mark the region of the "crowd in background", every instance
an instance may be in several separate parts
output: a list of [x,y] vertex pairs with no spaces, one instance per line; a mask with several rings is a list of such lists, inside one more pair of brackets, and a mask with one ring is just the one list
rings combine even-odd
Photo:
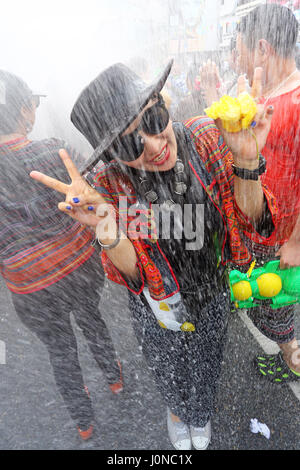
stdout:
[[[211,102],[223,95],[236,96],[236,83],[238,75],[236,63],[237,56],[236,49],[236,39],[232,38],[228,49],[221,52],[217,51],[211,51],[195,54],[192,56],[183,55],[176,58],[171,74],[163,92],[165,100],[169,107],[170,115],[173,121],[184,121],[196,115],[206,114],[204,110]],[[147,80],[149,66],[147,64],[146,60],[140,58],[135,60],[130,64],[134,70]],[[300,43],[297,43],[295,59],[297,67],[300,70]],[[213,96],[210,91],[215,92],[217,89],[217,95]]]

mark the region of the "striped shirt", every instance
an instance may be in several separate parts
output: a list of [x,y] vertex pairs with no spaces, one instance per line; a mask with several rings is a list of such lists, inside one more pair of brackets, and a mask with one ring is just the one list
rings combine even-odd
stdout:
[[71,149],[66,146],[65,142],[57,139],[50,139],[39,141],[29,141],[25,138],[20,138],[0,145],[0,269],[8,288],[13,292],[19,294],[28,294],[45,288],[58,281],[76,269],[90,257],[94,250],[91,246],[92,235],[89,230],[83,228],[76,222],[58,210],[57,205],[65,197],[30,178],[29,174],[33,169],[68,183],[69,179],[67,172],[58,154],[59,148],[67,148],[75,162],[79,162],[80,156]]

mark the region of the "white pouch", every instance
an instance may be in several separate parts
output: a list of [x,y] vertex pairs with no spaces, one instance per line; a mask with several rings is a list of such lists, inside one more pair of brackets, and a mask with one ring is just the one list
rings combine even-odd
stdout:
[[166,299],[159,301],[154,300],[150,295],[149,291],[146,286],[143,291],[148,303],[152,310],[158,322],[161,327],[175,331],[194,331],[195,329],[194,325],[187,321],[187,314],[179,292]]

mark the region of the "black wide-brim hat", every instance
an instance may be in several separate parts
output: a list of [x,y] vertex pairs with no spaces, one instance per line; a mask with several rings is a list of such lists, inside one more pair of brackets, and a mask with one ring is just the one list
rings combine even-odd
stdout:
[[84,167],[80,169],[81,174],[91,170],[101,158],[103,154],[111,145],[116,138],[123,133],[126,129],[136,118],[141,111],[147,104],[153,95],[160,92],[166,81],[173,65],[173,60],[171,60],[166,67],[160,76],[150,85],[146,83],[128,67],[120,63],[112,65],[101,73],[82,91],[73,108],[71,114],[71,121],[75,126],[86,138],[94,149],[93,155],[89,158]]

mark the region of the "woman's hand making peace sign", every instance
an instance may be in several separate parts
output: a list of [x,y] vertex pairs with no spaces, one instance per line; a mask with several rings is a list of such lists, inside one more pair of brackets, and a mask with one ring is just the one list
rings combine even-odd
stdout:
[[31,171],[30,176],[34,179],[57,191],[66,195],[65,202],[58,203],[58,208],[82,224],[87,225],[94,229],[97,237],[103,244],[113,248],[108,250],[107,254],[116,268],[130,278],[135,279],[138,275],[137,258],[134,247],[130,240],[122,233],[118,229],[114,209],[112,205],[107,203],[104,199],[96,190],[91,187],[81,175],[72,161],[66,150],[60,150],[59,154],[66,168],[71,179],[71,184],[65,184],[58,180],[36,171]]
[[[95,229],[104,218],[96,215],[96,211],[105,217],[107,223],[107,214],[113,214],[113,207],[109,204],[107,204],[103,197],[94,189],[92,188],[80,174],[78,170],[65,149],[60,149],[59,154],[67,170],[71,180],[71,184],[66,184],[58,180],[37,171],[33,171],[29,174],[32,178],[57,191],[66,195],[65,202],[61,202],[58,204],[58,208],[82,224],[87,225]],[[99,211],[99,207],[101,204],[101,211]]]

